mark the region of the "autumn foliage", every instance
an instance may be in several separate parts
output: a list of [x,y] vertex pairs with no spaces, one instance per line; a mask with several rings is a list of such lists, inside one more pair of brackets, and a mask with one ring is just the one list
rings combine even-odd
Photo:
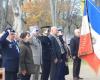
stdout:
[[50,8],[48,0],[39,0],[41,1],[38,0],[34,2],[33,2],[30,0],[30,1],[23,4],[21,8],[23,13],[27,14],[26,15],[25,19],[26,25],[26,26],[30,26],[36,24],[44,26],[44,25],[48,25],[51,23],[51,19],[50,15],[51,17],[50,12]]

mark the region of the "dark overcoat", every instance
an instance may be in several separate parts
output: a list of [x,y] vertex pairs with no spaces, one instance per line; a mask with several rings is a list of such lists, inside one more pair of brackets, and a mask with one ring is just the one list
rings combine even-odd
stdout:
[[[59,80],[60,73],[60,69],[61,59],[61,49],[58,42],[57,43],[56,36],[50,35],[48,36],[51,41],[52,46],[51,49],[51,69],[50,76],[51,80]],[[56,59],[58,59],[58,62],[56,63],[53,61]]]
[[35,72],[34,69],[34,64],[32,52],[30,45],[30,43],[29,42],[25,42],[21,41],[19,44],[20,50],[20,69],[22,70],[26,70],[27,72],[27,74],[33,74]]
[[76,36],[75,36],[71,39],[70,44],[70,48],[73,59],[73,77],[78,77],[79,78],[80,69],[81,65],[81,60],[78,56],[79,44],[79,42],[80,38]]
[[79,45],[79,37],[74,36],[71,40],[70,43],[70,45],[71,55],[74,56],[78,57],[78,53]]

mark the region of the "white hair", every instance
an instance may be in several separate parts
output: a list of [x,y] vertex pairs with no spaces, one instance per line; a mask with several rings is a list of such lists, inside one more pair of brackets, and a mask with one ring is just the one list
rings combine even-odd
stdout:
[[37,33],[35,32],[40,29],[39,28],[38,26],[30,26],[29,30],[30,28],[30,33]]
[[75,29],[74,31],[74,35],[75,34],[80,32],[80,29]]
[[80,34],[80,29],[76,29],[75,28],[74,33],[75,36],[79,36]]

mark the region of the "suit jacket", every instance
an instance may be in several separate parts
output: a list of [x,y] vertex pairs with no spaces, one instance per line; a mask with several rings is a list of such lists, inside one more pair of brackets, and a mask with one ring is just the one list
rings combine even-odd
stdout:
[[18,46],[16,42],[17,41],[10,42],[10,41],[6,39],[9,34],[7,31],[2,35],[2,37],[0,39],[0,43],[2,47],[2,52],[3,52],[2,56],[3,62],[2,63],[2,67],[4,67],[6,71],[17,72],[19,67],[19,51]]
[[59,60],[61,60],[61,49],[56,39],[53,35],[50,35],[48,36],[51,41],[51,46],[52,44],[51,49],[51,56],[53,61],[57,58]]
[[79,37],[74,36],[71,40],[70,43],[70,48],[72,56],[74,56],[78,57],[78,53],[79,45]]
[[28,74],[33,74],[35,72],[34,69],[34,64],[32,52],[30,45],[30,43],[29,42],[25,42],[21,41],[19,44],[20,50],[20,69],[22,70],[26,70]]
[[41,42],[42,46],[42,60],[51,60],[51,42],[49,38],[47,37],[49,36],[42,36],[38,37]]

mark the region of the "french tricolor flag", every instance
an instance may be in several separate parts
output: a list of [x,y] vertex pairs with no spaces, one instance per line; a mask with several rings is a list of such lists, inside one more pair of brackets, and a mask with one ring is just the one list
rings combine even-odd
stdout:
[[84,10],[84,14],[82,20],[81,34],[80,39],[79,52],[79,56],[89,64],[95,71],[96,72],[100,71],[99,70],[100,64],[100,7],[99,7],[96,5],[94,0],[86,0],[85,3]]

